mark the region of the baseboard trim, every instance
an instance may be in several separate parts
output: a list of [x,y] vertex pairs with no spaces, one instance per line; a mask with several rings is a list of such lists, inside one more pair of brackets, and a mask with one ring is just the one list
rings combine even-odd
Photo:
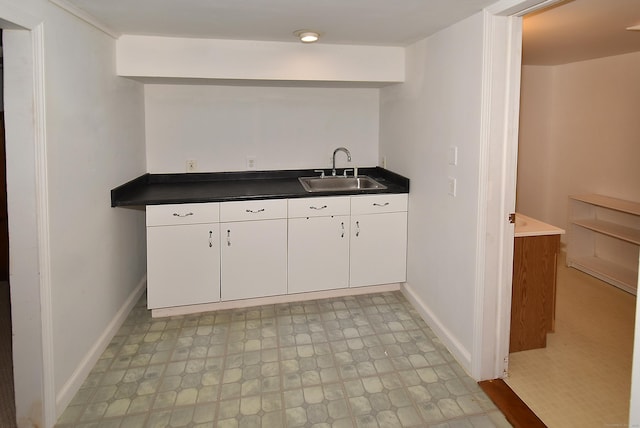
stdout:
[[100,336],[81,361],[78,366],[56,395],[56,418],[59,417],[69,404],[85,380],[116,333],[140,298],[143,293],[146,289],[146,274],[141,280]]
[[166,308],[152,309],[152,318],[182,315],[219,310],[234,309],[265,305],[296,302],[367,294],[401,290],[399,283],[338,289],[266,297],[193,305]]
[[440,321],[435,315],[416,293],[412,287],[408,283],[404,283],[401,289],[403,294],[413,305],[425,321],[444,344],[450,352],[467,373],[471,373],[471,357],[470,353],[451,333]]

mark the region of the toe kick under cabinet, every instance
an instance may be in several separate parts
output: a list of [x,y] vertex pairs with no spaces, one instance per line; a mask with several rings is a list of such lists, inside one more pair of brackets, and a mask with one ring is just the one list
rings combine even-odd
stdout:
[[405,282],[406,276],[407,210],[408,194],[378,194],[372,195],[322,197],[147,206],[148,308],[157,309],[309,292]]

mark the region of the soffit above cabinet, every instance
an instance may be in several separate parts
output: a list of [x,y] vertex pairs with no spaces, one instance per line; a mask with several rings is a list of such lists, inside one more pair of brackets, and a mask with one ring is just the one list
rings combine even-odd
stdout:
[[159,83],[248,84],[377,87],[403,82],[405,78],[405,49],[401,47],[338,45],[305,45],[298,43],[184,38],[124,35],[117,40],[117,74],[149,83]]

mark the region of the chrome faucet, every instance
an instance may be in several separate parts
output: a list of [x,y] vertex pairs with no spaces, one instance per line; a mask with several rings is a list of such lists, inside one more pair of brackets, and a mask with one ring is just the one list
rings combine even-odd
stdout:
[[333,155],[333,159],[332,176],[336,176],[336,170],[335,166],[336,156],[337,152],[342,151],[347,155],[347,158],[348,162],[351,162],[351,155],[348,149],[347,149],[343,147],[339,147],[334,150]]

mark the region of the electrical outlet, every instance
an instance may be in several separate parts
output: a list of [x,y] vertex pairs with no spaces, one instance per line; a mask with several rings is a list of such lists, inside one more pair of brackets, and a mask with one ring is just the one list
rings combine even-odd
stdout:
[[381,156],[379,166],[386,169],[387,165],[387,161],[386,156]]
[[246,168],[250,170],[256,168],[256,157],[252,156],[247,156],[246,161]]
[[186,163],[186,171],[189,172],[196,172],[197,170],[197,161],[195,160],[187,160]]

